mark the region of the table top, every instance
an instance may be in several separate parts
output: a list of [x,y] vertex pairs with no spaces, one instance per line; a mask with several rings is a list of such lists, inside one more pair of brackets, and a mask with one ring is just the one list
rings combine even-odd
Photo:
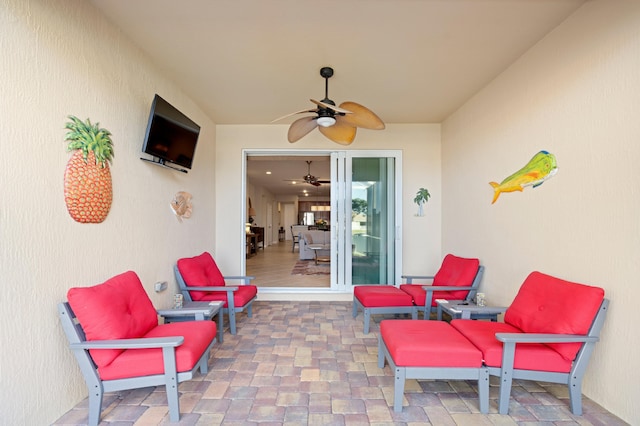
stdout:
[[312,250],[319,250],[330,249],[330,243],[329,245],[317,244],[310,244],[306,246]]
[[168,316],[193,315],[202,313],[206,316],[212,316],[219,312],[225,302],[220,301],[202,302],[185,301],[182,308],[176,308],[160,310],[157,311],[160,316]]
[[468,312],[473,314],[477,313],[482,314],[495,314],[504,312],[507,308],[506,307],[488,306],[479,306],[471,302],[461,301],[457,300],[451,301],[444,299],[436,299],[436,303],[445,311],[451,313],[459,313]]

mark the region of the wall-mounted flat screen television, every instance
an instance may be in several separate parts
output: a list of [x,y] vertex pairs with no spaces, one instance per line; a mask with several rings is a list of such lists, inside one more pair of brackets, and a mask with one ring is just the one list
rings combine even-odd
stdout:
[[200,126],[170,104],[156,93],[152,104],[142,151],[156,158],[156,160],[141,159],[164,165],[168,162],[191,169],[200,130]]

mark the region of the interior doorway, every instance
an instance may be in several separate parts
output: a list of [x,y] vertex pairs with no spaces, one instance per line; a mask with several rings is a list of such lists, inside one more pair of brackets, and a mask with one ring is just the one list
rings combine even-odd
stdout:
[[[293,244],[292,226],[302,225],[318,204],[329,205],[331,197],[330,165],[330,151],[260,151],[245,152],[245,198],[251,198],[255,209],[259,214],[262,202],[280,206],[278,210],[274,209],[272,223],[274,231],[284,231],[284,242],[279,237],[271,244],[246,259],[245,268],[246,275],[256,275],[255,285],[268,288],[325,289],[329,291],[331,287],[331,264],[316,264],[314,257],[310,257],[308,248],[301,256],[299,244]],[[266,221],[258,215],[255,219],[260,226]],[[307,224],[306,230],[314,228],[314,224]],[[331,213],[327,211],[321,217],[327,217]],[[312,176],[323,183],[311,180]]]

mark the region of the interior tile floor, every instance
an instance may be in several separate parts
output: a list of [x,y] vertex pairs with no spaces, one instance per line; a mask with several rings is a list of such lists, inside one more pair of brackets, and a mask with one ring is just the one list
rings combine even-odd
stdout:
[[250,276],[255,276],[256,280],[251,283],[261,287],[285,287],[308,288],[330,287],[330,275],[292,275],[291,272],[299,258],[299,247],[296,245],[292,252],[292,240],[287,240],[270,245],[258,249],[256,254],[250,257],[246,261],[246,274]]
[[[492,377],[490,414],[479,414],[475,384],[471,381],[447,381],[407,380],[402,413],[393,412],[393,375],[388,365],[383,369],[377,368],[377,342],[379,321],[385,316],[375,316],[370,333],[364,335],[362,313],[352,319],[352,302],[289,302],[257,301],[254,306],[253,318],[248,318],[245,313],[238,316],[238,333],[234,336],[225,331],[224,343],[216,345],[209,362],[209,373],[180,384],[180,425],[514,425],[622,425],[627,424],[587,398],[583,396],[583,416],[573,416],[568,407],[568,394],[565,386],[523,381],[514,382],[509,415],[497,414],[497,386]],[[168,423],[168,411],[164,388],[158,387],[109,394],[105,397],[101,425],[154,425]],[[86,425],[88,413],[86,399],[56,421],[53,425]]]

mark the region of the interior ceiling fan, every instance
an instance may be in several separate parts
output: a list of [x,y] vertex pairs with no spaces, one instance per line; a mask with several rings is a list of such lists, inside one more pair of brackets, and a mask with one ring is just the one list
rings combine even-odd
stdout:
[[[313,161],[306,161],[306,162],[308,166],[308,171],[306,175],[301,178],[305,181],[304,182],[312,185],[317,187],[322,185],[320,184],[326,184],[330,183],[330,180],[324,180],[316,177],[310,173],[310,166],[312,162]],[[288,180],[293,182],[297,182],[297,180]]]
[[373,112],[367,108],[357,103],[348,101],[341,103],[338,107],[328,96],[328,79],[332,76],[334,71],[331,67],[322,67],[319,74],[325,79],[325,97],[320,101],[310,99],[318,108],[298,111],[276,119],[275,122],[294,115],[304,113],[315,113],[315,115],[301,118],[293,122],[289,128],[288,135],[289,142],[296,142],[317,127],[324,136],[337,143],[347,146],[353,142],[358,127],[375,130],[381,130],[385,128],[384,122]]

